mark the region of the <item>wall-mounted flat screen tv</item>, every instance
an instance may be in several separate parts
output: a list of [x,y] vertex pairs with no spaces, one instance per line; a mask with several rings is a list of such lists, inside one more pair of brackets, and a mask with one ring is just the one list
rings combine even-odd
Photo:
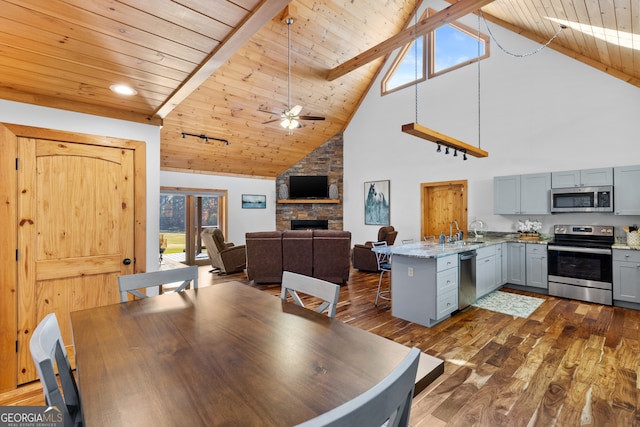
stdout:
[[295,176],[293,175],[289,177],[289,195],[291,199],[324,199],[328,198],[328,176]]

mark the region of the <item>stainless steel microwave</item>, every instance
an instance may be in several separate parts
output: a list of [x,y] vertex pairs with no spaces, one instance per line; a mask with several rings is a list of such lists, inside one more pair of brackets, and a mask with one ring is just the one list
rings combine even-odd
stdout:
[[572,212],[613,212],[613,186],[597,186],[595,187],[581,187],[559,188],[551,189],[551,213]]

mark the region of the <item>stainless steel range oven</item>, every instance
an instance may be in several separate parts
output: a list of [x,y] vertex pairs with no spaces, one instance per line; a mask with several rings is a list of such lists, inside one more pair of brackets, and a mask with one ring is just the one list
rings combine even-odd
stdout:
[[611,305],[613,300],[612,289],[612,246],[614,242],[614,226],[555,225],[554,230],[554,240],[548,244],[548,278],[549,294],[562,297],[585,301]]

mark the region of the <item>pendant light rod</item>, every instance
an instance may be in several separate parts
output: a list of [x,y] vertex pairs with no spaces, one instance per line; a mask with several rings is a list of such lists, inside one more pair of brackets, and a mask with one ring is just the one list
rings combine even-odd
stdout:
[[291,17],[288,17],[285,21],[287,25],[287,38],[288,42],[287,46],[288,54],[288,83],[287,90],[288,96],[287,107],[287,111],[291,111],[291,95],[290,97],[291,91],[290,89],[291,85],[291,41],[290,32],[291,26],[295,20]]

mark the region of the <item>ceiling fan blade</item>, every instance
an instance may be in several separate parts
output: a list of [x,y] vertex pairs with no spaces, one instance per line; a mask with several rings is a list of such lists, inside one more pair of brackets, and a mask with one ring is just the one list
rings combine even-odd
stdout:
[[297,116],[302,110],[302,106],[298,105],[295,105],[290,111],[289,109],[289,114],[293,116]]
[[279,115],[282,113],[279,113],[267,110],[258,109],[257,111],[269,114],[275,115]]
[[302,115],[297,118],[300,120],[325,120],[325,117],[319,116],[306,116]]
[[280,121],[281,119],[279,118],[277,119],[270,120],[268,121],[262,122],[262,124],[267,124]]

